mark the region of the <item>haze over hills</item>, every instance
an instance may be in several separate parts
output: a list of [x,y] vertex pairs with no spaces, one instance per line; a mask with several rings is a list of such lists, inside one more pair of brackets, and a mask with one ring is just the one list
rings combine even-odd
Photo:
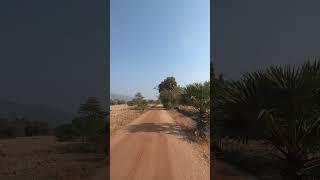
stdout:
[[4,99],[0,99],[0,118],[3,118],[14,119],[20,116],[22,116],[29,120],[33,120],[44,121],[48,123],[49,125],[54,127],[63,123],[71,122],[73,118],[75,115],[72,113],[66,112],[58,108],[54,108],[47,105],[39,104],[23,104],[11,101]]
[[113,100],[117,99],[118,100],[122,100],[129,101],[133,99],[132,97],[124,95],[114,93],[110,93],[110,99],[114,99]]

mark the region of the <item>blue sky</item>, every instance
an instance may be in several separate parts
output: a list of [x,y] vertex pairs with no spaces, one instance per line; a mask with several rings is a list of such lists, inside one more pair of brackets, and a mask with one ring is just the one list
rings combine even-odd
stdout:
[[111,93],[115,93],[132,96],[137,92],[141,92],[146,98],[157,98],[157,91],[153,89],[156,86],[167,76],[175,76],[179,85],[183,85],[194,82],[199,82],[209,80],[210,44],[210,17],[209,0],[134,0],[111,0],[110,36],[111,40],[110,78],[111,82],[110,87]]

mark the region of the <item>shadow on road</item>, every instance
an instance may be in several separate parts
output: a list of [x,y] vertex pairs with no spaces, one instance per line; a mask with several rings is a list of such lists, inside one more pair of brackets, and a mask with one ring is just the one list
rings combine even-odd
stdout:
[[131,133],[137,133],[141,132],[150,133],[162,133],[167,134],[174,135],[184,140],[191,141],[195,141],[191,134],[191,129],[182,125],[179,125],[171,123],[140,123],[142,124],[137,124],[131,125],[127,127],[127,131]]
[[149,109],[147,110],[168,110],[168,109],[161,106],[152,106],[147,108]]

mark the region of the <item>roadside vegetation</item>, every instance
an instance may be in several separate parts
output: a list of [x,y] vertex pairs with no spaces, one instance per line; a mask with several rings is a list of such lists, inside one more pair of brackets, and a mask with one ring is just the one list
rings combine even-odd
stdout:
[[[269,169],[276,168],[280,169],[283,179],[300,179],[315,168],[320,166],[320,158],[319,154],[320,146],[320,61],[317,59],[313,61],[308,61],[301,65],[273,66],[267,68],[263,70],[244,74],[240,80],[225,80],[222,75],[211,83],[214,89],[212,93],[212,121],[216,130],[215,135],[232,140],[241,142],[242,146],[253,147],[249,146],[254,142],[262,142],[261,145],[264,149],[275,157],[274,162],[281,162],[280,168],[275,165],[260,166],[261,169],[257,169],[259,166],[247,163],[245,159],[242,159],[242,166],[256,173],[256,175]],[[256,149],[250,149],[253,155]],[[219,142],[215,141],[217,147]],[[238,157],[243,152],[239,152]],[[257,157],[254,161],[258,161]]]
[[126,125],[138,117],[142,114],[147,111],[147,107],[153,105],[155,105],[161,103],[157,100],[151,100],[145,99],[141,92],[137,92],[134,97],[134,98],[128,101],[111,100],[111,102],[123,102],[121,103],[111,103],[110,110],[110,128],[111,134],[112,134]]
[[24,117],[18,117],[15,119],[11,120],[4,118],[0,119],[0,138],[11,138],[28,136],[32,136],[47,135],[49,132],[49,128],[47,123],[43,121],[35,121],[29,120]]
[[198,118],[194,119],[196,122],[196,127],[194,131],[195,135],[199,136],[201,138],[205,138],[205,133],[208,128],[209,130],[209,122],[210,100],[210,82],[208,81],[203,82],[199,83],[195,83],[189,84],[184,87],[179,86],[176,81],[174,77],[167,77],[158,85],[159,97],[160,102],[162,103],[164,107],[170,109],[174,108],[179,110],[179,106],[190,106],[197,110],[198,114]]
[[107,151],[106,143],[106,139],[108,131],[107,120],[107,112],[103,108],[102,104],[94,97],[89,97],[84,104],[81,104],[78,114],[78,116],[73,119],[71,123],[67,124],[63,124],[59,126],[55,129],[55,135],[59,141],[79,141],[88,146],[93,146],[101,149],[94,149],[95,151],[102,150]]
[[9,178],[16,179],[67,179],[71,178],[80,179],[87,179],[95,176],[97,171],[104,167],[106,163],[109,148],[109,144],[106,143],[109,131],[107,117],[107,113],[105,112],[101,102],[96,98],[92,97],[87,99],[85,103],[80,106],[78,114],[74,119],[70,119],[70,123],[58,125],[57,127],[48,124],[46,120],[40,121],[33,120],[23,116],[12,119],[0,118],[0,179],[5,179]]
[[111,99],[110,100],[110,105],[118,105],[125,104],[128,103],[124,100],[112,99]]

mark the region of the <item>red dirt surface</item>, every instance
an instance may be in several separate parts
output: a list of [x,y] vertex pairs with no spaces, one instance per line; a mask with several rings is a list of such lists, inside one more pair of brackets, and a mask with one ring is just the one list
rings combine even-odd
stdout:
[[210,178],[210,169],[209,162],[205,160],[200,152],[196,150],[193,145],[184,138],[183,133],[179,124],[177,124],[168,111],[160,108],[153,108],[127,125],[127,127],[116,132],[111,138],[110,143],[111,147],[110,158],[110,174],[111,180],[122,180],[126,179],[135,180],[165,180],[198,180],[196,179],[207,180]]

